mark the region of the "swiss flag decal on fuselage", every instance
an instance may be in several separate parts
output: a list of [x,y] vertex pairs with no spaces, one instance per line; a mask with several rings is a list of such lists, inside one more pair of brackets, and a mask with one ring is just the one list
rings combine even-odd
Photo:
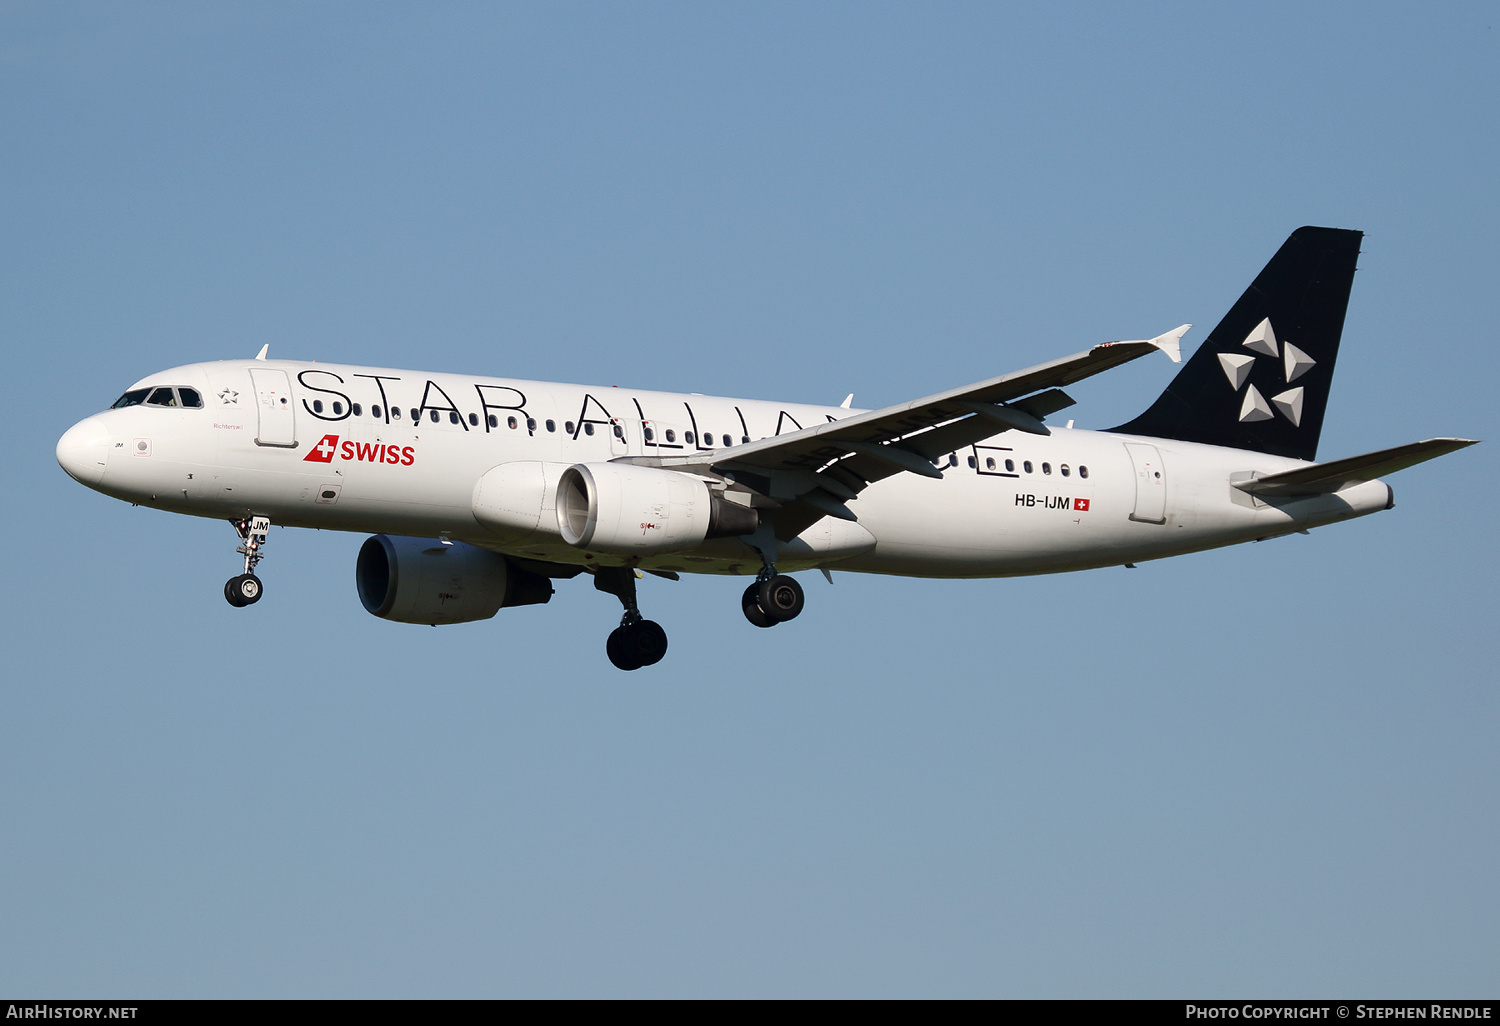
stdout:
[[302,460],[306,462],[325,463],[331,463],[338,449],[339,436],[335,434],[326,434],[320,440]]
[[1090,500],[1082,498],[1074,498],[1074,511],[1089,511],[1090,507]]

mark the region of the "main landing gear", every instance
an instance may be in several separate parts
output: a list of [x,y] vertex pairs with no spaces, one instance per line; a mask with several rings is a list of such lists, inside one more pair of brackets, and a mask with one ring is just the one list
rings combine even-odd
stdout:
[[756,580],[744,592],[742,598],[742,609],[747,619],[757,627],[768,628],[795,618],[802,612],[804,605],[804,593],[799,583],[792,577],[775,573],[774,567],[767,567]]
[[658,623],[643,618],[637,606],[635,570],[629,567],[597,567],[594,572],[595,589],[617,596],[625,609],[620,625],[607,637],[606,652],[611,662],[619,669],[629,671],[658,663],[666,653],[668,642],[666,634]]
[[250,518],[231,521],[241,539],[241,544],[236,551],[244,556],[244,572],[226,582],[224,592],[227,600],[232,606],[241,607],[257,602],[263,594],[262,584],[253,571],[264,555],[263,549],[266,543],[270,525],[269,519],[262,516],[255,516]]

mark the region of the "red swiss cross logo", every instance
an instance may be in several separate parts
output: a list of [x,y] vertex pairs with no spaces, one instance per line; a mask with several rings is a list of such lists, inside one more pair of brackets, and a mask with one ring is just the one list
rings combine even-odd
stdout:
[[304,462],[331,463],[338,448],[339,436],[335,434],[326,434],[322,438],[303,459]]
[[1090,500],[1083,498],[1075,498],[1074,503],[1074,511],[1089,511],[1090,507]]

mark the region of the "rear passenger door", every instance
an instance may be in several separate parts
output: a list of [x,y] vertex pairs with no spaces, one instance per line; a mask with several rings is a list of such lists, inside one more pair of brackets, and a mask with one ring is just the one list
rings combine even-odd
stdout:
[[1130,519],[1136,521],[1157,524],[1165,523],[1166,480],[1160,454],[1156,446],[1138,443],[1124,443],[1131,459],[1135,478],[1135,504]]

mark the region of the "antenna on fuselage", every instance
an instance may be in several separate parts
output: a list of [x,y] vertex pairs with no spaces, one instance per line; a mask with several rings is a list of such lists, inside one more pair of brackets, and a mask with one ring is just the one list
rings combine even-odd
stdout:
[[259,361],[266,361],[269,347],[269,343],[265,343],[261,348],[255,359]]
[[840,405],[841,408],[847,409],[851,408],[852,401],[854,397],[854,393],[850,393]]

